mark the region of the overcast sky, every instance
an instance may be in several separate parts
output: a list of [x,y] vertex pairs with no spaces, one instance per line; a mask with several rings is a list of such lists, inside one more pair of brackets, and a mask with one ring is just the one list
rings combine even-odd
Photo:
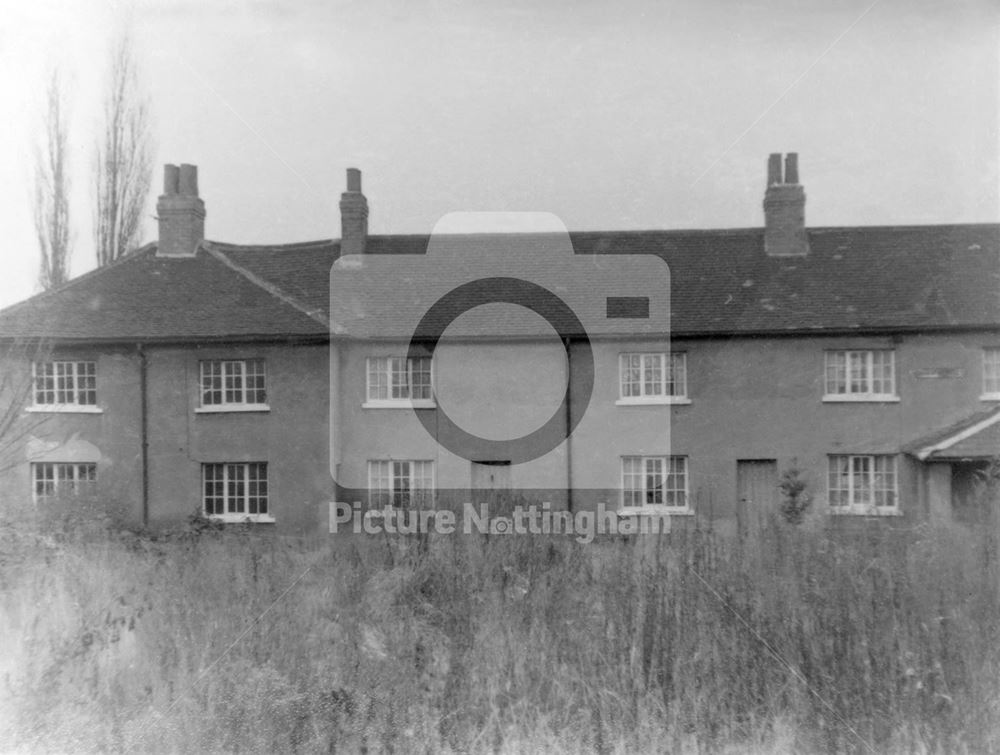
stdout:
[[0,32],[0,91],[6,115],[0,121],[0,221],[4,243],[0,306],[28,297],[36,290],[37,252],[30,216],[31,149],[38,136],[46,71],[58,64],[71,79],[75,275],[94,267],[90,219],[90,172],[110,39],[129,17],[153,113],[157,160],[145,238],[155,238],[154,214],[165,162],[198,164],[208,239],[241,243],[291,242],[339,236],[338,202],[347,166],[362,168],[373,233],[429,233],[443,213],[468,210],[530,210],[556,213],[570,229],[719,228],[761,226],[766,154],[798,150],[809,226],[998,221],[998,12],[994,0],[760,1],[715,0],[590,2],[506,0],[483,2],[287,0],[150,0],[135,3],[59,0],[6,0]]

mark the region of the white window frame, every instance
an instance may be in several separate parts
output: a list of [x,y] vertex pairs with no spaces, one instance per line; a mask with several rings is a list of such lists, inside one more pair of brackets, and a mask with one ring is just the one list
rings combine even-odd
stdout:
[[[436,465],[432,460],[420,459],[370,459],[367,464],[368,476],[368,498],[369,506],[374,509],[382,509],[387,507],[414,508],[425,508],[424,503],[433,503],[436,486]],[[420,499],[414,507],[413,497],[418,491]],[[407,487],[399,484],[405,476]],[[420,481],[420,485],[415,485],[416,480]],[[414,465],[420,465],[419,470]]]
[[[686,352],[628,352],[619,354],[618,374],[619,397],[615,405],[667,405],[690,404],[687,392]],[[626,380],[628,370],[637,368],[630,364],[635,360],[639,360],[639,382]],[[659,378],[651,381],[646,379],[650,371],[658,372]],[[636,386],[637,394],[627,386]]]
[[[362,403],[362,408],[434,408],[436,404],[434,397],[434,380],[433,359],[429,356],[411,358],[404,356],[385,355],[368,357],[365,362],[365,370],[366,400]],[[427,396],[413,397],[415,360],[426,360],[428,373]],[[402,374],[402,370],[396,369],[405,361],[406,377],[406,384],[394,383],[394,375]],[[393,397],[392,393],[398,388],[405,388],[408,395]],[[387,396],[378,397],[379,387],[385,387]],[[376,374],[379,378],[378,384],[373,384],[372,376]]]
[[[896,516],[901,514],[899,498],[899,466],[896,454],[829,454],[828,459],[827,482],[827,502],[830,514],[841,515]],[[892,505],[877,505],[878,493],[891,494]],[[834,503],[840,495],[846,496],[846,503]],[[891,487],[885,484],[886,477],[891,475]],[[841,484],[846,475],[845,484]]]
[[[265,462],[226,462],[201,463],[201,494],[203,515],[207,518],[227,523],[272,523],[276,520],[271,512],[270,480],[269,465]],[[209,500],[220,501],[224,510],[216,513],[214,504],[209,511]],[[250,513],[251,498],[257,498],[257,513]],[[256,496],[251,495],[252,484],[257,484]],[[215,488],[210,492],[208,487],[209,483],[222,486]],[[233,491],[233,486],[242,486],[241,490]],[[265,487],[262,494],[260,488],[261,481]],[[262,501],[265,511],[259,511]],[[257,472],[256,479],[250,473]],[[221,478],[216,476],[221,471]],[[208,479],[211,472],[212,480]]]
[[[896,385],[895,349],[875,349],[833,349],[824,351],[824,370],[823,377],[824,389],[823,402],[899,402]],[[888,358],[888,363],[890,388],[889,392],[875,390],[876,379],[874,374],[876,355],[881,355],[882,359]],[[861,365],[863,372],[860,389],[855,386],[856,380],[851,376],[855,365]],[[833,364],[835,359],[843,359],[843,366]]]
[[[681,455],[623,455],[620,459],[620,506],[622,512],[632,513],[649,513],[692,514],[690,494],[690,474],[688,457]],[[648,482],[651,471],[650,465],[662,464],[663,503],[646,501],[649,496]],[[672,470],[672,464],[680,463],[682,467],[683,487],[666,488],[670,476],[676,477],[677,473]],[[670,492],[683,494],[684,506],[671,505],[666,502]],[[635,503],[627,500],[630,493],[638,494],[642,501]],[[635,478],[637,474],[641,486],[635,487],[630,485],[629,477]],[[628,465],[637,462],[641,465],[639,471],[629,470]]]
[[[36,502],[71,497],[76,497],[96,494],[97,466],[96,462],[64,462],[40,461],[31,463],[32,498]],[[40,490],[41,486],[51,485],[51,491]]]
[[982,351],[983,392],[980,398],[981,400],[1000,401],[1000,347],[984,347]]
[[[266,360],[262,358],[242,358],[238,359],[217,359],[199,360],[199,406],[195,408],[196,413],[255,412],[271,410],[268,401],[268,380]],[[258,389],[249,389],[248,378],[261,378],[263,382],[264,402],[247,400],[251,393],[256,393]],[[205,385],[207,381],[217,377],[219,381],[219,386]],[[218,402],[208,400],[214,392],[222,395]],[[230,381],[239,387],[226,387]],[[239,394],[231,398],[226,393]],[[217,368],[218,374],[212,374]]]
[[[93,360],[52,360],[32,362],[31,404],[25,410],[29,412],[101,413],[102,409],[97,405],[97,362]],[[69,400],[59,401],[59,393],[64,393],[62,397]],[[47,394],[51,394],[52,401],[47,401]],[[64,386],[59,388],[61,380]],[[44,385],[47,379],[49,386]],[[89,380],[92,386],[85,383]]]

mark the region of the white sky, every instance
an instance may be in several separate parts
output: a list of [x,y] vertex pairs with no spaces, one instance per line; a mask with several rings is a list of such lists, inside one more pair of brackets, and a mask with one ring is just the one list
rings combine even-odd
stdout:
[[25,298],[36,290],[37,250],[30,215],[31,148],[38,135],[47,70],[58,63],[71,78],[75,242],[72,272],[79,274],[94,266],[88,189],[110,37],[130,14],[145,85],[153,105],[157,160],[145,239],[155,237],[154,209],[165,162],[198,164],[209,239],[242,243],[290,242],[339,236],[338,203],[346,166],[362,168],[373,233],[429,233],[441,217],[452,210],[554,212],[569,229],[711,228],[760,226],[767,153],[798,150],[809,226],[998,221],[998,11],[993,1],[846,0],[842,2],[701,0],[554,1],[337,0],[147,0],[134,3],[62,0],[0,0],[0,97],[6,113],[0,121],[0,221],[4,239],[0,306]]

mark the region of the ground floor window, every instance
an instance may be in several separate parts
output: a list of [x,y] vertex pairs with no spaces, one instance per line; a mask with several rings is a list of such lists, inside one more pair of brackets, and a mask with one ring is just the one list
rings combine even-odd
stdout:
[[369,502],[373,507],[382,508],[386,506],[406,507],[428,503],[432,500],[434,491],[433,462],[426,460],[372,460],[368,462],[369,494]]
[[263,462],[249,463],[210,463],[202,465],[203,481],[203,496],[204,512],[206,516],[237,521],[248,519],[269,519],[268,496],[268,464]]
[[856,513],[863,514],[898,512],[898,487],[896,457],[892,455],[829,455],[828,501],[832,510],[839,513]]
[[679,510],[687,510],[689,506],[687,458],[682,456],[624,456],[622,460],[622,476],[623,506],[663,506],[668,509]]
[[93,494],[96,481],[97,467],[96,463],[60,462],[38,462],[31,464],[33,483],[33,494],[36,499]]

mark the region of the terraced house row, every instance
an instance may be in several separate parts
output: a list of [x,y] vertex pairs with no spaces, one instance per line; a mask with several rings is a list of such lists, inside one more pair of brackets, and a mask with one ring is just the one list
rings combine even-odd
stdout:
[[[1000,225],[990,224],[938,226],[807,228],[796,155],[769,157],[762,229],[387,236],[367,234],[368,204],[353,168],[340,203],[341,239],[284,245],[242,246],[204,240],[205,210],[194,166],[166,166],[157,240],[114,264],[0,312],[0,336],[6,341],[7,402],[17,405],[17,431],[0,484],[5,499],[68,507],[95,498],[136,523],[171,527],[193,513],[291,530],[325,529],[330,501],[417,507],[505,490],[575,509],[603,502],[631,513],[669,512],[681,524],[710,519],[719,527],[752,527],[777,506],[781,473],[796,467],[814,501],[812,516],[864,526],[948,517],[975,522],[980,515],[979,479],[1000,451]],[[533,291],[549,292],[536,307]]]

